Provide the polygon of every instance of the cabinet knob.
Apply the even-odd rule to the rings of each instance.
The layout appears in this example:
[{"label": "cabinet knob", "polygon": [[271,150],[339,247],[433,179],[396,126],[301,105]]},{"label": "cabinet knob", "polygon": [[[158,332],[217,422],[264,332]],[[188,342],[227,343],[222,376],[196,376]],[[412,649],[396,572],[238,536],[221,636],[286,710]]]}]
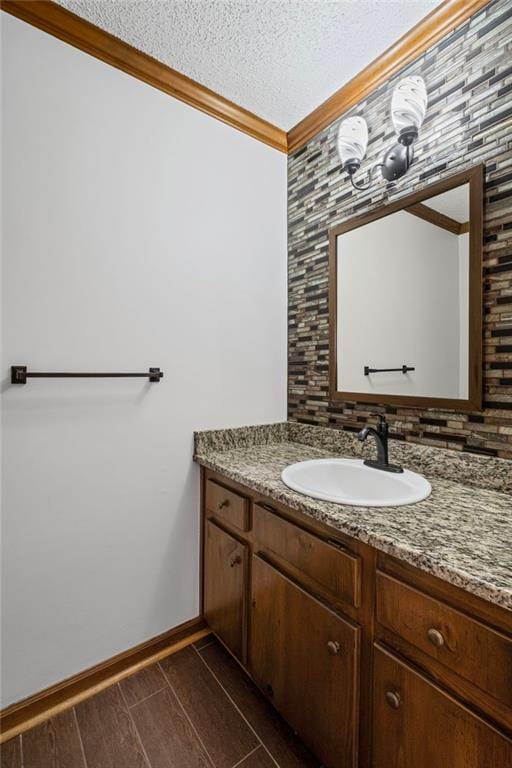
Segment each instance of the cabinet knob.
[{"label": "cabinet knob", "polygon": [[218,508],[220,510],[224,508],[224,507],[228,507],[230,503],[228,499],[226,499],[220,502],[219,501]]},{"label": "cabinet knob", "polygon": [[427,633],[427,637],[432,644],[437,647],[441,647],[444,646],[445,642],[444,638],[442,634],[438,629],[430,628]]},{"label": "cabinet knob", "polygon": [[336,656],[339,652],[341,647],[339,642],[337,641],[329,641],[327,644],[327,648],[329,653],[334,656],[335,654]]},{"label": "cabinet knob", "polygon": [[231,567],[233,567],[242,563],[242,557],[239,555],[235,555],[230,559],[229,563]]},{"label": "cabinet knob", "polygon": [[387,691],[385,695],[387,703],[391,708],[396,710],[400,707],[401,699],[399,693],[395,691]]}]

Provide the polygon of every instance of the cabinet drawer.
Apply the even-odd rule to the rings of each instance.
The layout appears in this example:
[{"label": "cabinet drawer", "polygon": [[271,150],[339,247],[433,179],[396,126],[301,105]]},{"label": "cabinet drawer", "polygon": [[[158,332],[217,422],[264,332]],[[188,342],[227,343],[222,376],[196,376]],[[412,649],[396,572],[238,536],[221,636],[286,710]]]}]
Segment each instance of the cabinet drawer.
[{"label": "cabinet drawer", "polygon": [[253,556],[252,563],[250,670],[259,687],[268,695],[273,704],[327,768],[355,768],[357,751],[359,654],[360,630],[345,620],[300,588],[259,556]]},{"label": "cabinet drawer", "polygon": [[247,558],[247,545],[242,544],[223,530],[212,521],[208,519],[205,530],[205,569],[204,592],[204,615],[210,627],[221,639],[237,658],[245,663],[246,601]]},{"label": "cabinet drawer", "polygon": [[205,497],[206,511],[244,531],[249,530],[249,503],[248,499],[224,487],[213,480],[209,479],[206,483],[206,492]]},{"label": "cabinet drawer", "polygon": [[274,513],[257,504],[254,507],[254,518],[253,522],[255,539],[261,549],[276,554],[316,582],[336,599],[356,607],[360,606],[360,558],[337,546],[321,539],[288,522]]},{"label": "cabinet drawer", "polygon": [[378,646],[374,649],[374,669],[373,768],[512,768],[512,743],[506,736],[428,680]]},{"label": "cabinet drawer", "polygon": [[443,603],[379,571],[377,577],[377,621],[383,626],[506,705],[512,707],[512,639]]}]

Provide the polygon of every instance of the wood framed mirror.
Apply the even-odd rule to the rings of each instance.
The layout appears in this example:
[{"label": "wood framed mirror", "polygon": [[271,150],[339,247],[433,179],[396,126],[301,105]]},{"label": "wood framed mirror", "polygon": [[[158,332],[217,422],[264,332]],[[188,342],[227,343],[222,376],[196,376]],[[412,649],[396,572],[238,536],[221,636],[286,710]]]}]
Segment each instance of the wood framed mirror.
[{"label": "wood framed mirror", "polygon": [[364,215],[351,219],[329,230],[330,400],[461,410],[480,410],[482,402],[482,291],[483,165],[477,165]]}]

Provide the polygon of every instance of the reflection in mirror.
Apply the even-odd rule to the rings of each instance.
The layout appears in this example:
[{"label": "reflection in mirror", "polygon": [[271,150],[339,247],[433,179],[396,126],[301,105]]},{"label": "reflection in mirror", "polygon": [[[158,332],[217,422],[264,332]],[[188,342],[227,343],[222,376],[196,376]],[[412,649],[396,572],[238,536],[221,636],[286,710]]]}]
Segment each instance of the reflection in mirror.
[{"label": "reflection in mirror", "polygon": [[337,394],[361,396],[363,401],[386,402],[386,396],[468,401],[470,397],[470,326],[471,261],[470,254],[470,183],[465,179],[463,183],[423,199],[417,195],[391,207],[392,212],[383,211],[341,226],[334,231],[335,269],[332,275],[335,280],[335,386]]}]

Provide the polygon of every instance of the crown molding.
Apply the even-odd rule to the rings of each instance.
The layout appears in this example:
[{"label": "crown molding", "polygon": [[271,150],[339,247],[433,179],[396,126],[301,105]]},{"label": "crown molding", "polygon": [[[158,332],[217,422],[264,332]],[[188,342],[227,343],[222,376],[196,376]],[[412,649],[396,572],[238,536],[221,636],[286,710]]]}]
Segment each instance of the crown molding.
[{"label": "crown molding", "polygon": [[445,0],[394,44],[288,132],[283,130],[131,46],[50,0],[0,0],[1,9],[146,83],[284,153],[292,154],[304,145],[319,132],[347,111],[486,5],[491,0]]},{"label": "crown molding", "polygon": [[407,65],[413,61],[487,4],[490,0],[445,0],[443,2],[369,65],[290,130],[287,135],[288,153],[292,154],[304,145],[315,135],[364,98]]},{"label": "crown molding", "polygon": [[1,0],[1,9],[6,12],[123,71],[152,86],[282,152],[287,153],[287,141],[286,132],[184,75],[158,61],[64,8],[51,0]]}]

